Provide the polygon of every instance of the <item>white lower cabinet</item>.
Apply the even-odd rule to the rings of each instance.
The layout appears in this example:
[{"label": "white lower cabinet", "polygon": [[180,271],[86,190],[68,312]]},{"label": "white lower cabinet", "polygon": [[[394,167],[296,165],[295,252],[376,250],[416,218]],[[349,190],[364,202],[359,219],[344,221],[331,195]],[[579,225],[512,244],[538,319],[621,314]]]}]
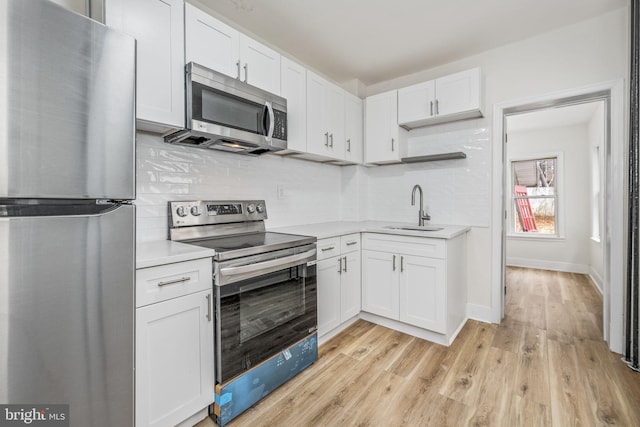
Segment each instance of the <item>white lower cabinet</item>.
[{"label": "white lower cabinet", "polygon": [[362,243],[362,310],[382,317],[441,334],[453,334],[466,318],[466,289],[465,234],[449,240],[370,233],[364,233]]},{"label": "white lower cabinet", "polygon": [[338,237],[319,240],[317,245],[318,251],[317,273],[318,317],[318,335],[322,336],[354,317],[360,312],[360,283],[361,273],[360,250],[360,235],[356,233]]},{"label": "white lower cabinet", "polygon": [[[140,307],[136,308],[136,426],[175,426],[208,407],[213,401],[214,393],[213,360],[213,315],[210,259],[200,261],[201,270],[198,275],[202,280],[195,283],[195,288],[207,288]],[[154,271],[160,272],[158,286],[164,290],[173,287],[186,287],[185,282],[193,281],[193,261],[137,270],[137,286],[148,285],[149,280],[142,280],[154,275]],[[166,276],[162,281],[160,275]]]}]

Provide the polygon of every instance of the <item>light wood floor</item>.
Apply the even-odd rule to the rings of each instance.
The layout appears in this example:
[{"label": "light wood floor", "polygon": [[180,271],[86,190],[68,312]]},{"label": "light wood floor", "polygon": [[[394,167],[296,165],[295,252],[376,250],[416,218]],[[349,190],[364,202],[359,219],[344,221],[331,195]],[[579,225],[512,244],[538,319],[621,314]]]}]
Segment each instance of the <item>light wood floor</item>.
[{"label": "light wood floor", "polygon": [[[609,426],[640,426],[640,374],[634,373],[620,361],[620,356],[609,352],[602,338],[601,298],[585,276],[531,269],[509,268],[507,274],[506,319],[500,326],[469,320],[453,344],[447,348],[360,320],[321,347],[319,360],[311,367],[230,423],[231,427],[252,426]],[[207,418],[198,427],[214,426],[214,422]]]}]

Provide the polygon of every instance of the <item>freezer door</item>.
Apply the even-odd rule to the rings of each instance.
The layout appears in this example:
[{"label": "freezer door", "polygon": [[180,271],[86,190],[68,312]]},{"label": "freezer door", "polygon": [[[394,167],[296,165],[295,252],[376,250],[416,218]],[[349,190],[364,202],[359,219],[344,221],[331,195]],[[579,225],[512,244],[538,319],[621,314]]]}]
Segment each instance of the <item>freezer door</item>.
[{"label": "freezer door", "polygon": [[135,194],[134,168],[135,110],[135,40],[87,18],[69,11],[47,0],[8,0],[0,2],[0,141],[0,198],[68,198],[133,199]]},{"label": "freezer door", "polygon": [[72,426],[133,426],[134,415],[134,209],[133,205],[117,206],[87,205],[76,208],[73,216],[58,216],[56,212],[66,212],[73,208],[65,205],[61,211],[54,206],[0,206],[0,402],[27,404],[69,404],[69,414]]}]

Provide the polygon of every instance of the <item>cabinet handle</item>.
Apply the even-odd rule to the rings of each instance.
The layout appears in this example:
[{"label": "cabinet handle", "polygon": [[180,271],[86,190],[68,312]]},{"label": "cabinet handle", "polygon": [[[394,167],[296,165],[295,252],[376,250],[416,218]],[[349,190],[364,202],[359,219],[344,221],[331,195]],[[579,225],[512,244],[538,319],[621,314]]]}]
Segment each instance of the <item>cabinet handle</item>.
[{"label": "cabinet handle", "polygon": [[396,255],[393,255],[393,271],[396,271]]},{"label": "cabinet handle", "polygon": [[247,83],[248,81],[248,63],[245,63],[244,67],[243,67],[245,71],[245,77],[244,82]]},{"label": "cabinet handle", "polygon": [[439,102],[437,98],[435,101],[436,116],[437,115],[439,115]]},{"label": "cabinet handle", "polygon": [[324,144],[327,148],[329,145],[329,141],[328,137],[329,133],[327,132],[326,131],[324,135],[325,137],[325,144]]},{"label": "cabinet handle", "polygon": [[330,145],[329,145],[332,149],[333,147],[333,134],[332,132],[329,136],[330,140]]},{"label": "cabinet handle", "polygon": [[430,101],[430,116],[433,116],[433,101]]},{"label": "cabinet handle", "polygon": [[207,300],[207,316],[206,316],[208,321],[212,321],[212,312],[211,308],[212,308],[211,294],[207,294],[206,298]]},{"label": "cabinet handle", "polygon": [[402,255],[400,258],[400,271],[403,272],[404,270],[404,258]]},{"label": "cabinet handle", "polygon": [[335,246],[329,246],[331,247],[321,248],[322,253],[323,252],[331,250],[334,250],[335,248]]},{"label": "cabinet handle", "polygon": [[347,139],[347,152],[351,152],[351,143],[350,139],[351,138]]},{"label": "cabinet handle", "polygon": [[391,148],[392,152],[395,151],[394,147],[394,143],[395,141],[393,137],[391,140]]},{"label": "cabinet handle", "polygon": [[237,71],[237,79],[240,80],[241,78],[241,66],[240,61],[239,59],[236,63]]},{"label": "cabinet handle", "polygon": [[343,257],[339,258],[339,268],[338,273],[340,273],[341,275],[343,268],[343,263],[342,265],[343,258],[341,258]]},{"label": "cabinet handle", "polygon": [[346,256],[342,257],[344,258],[344,268],[343,270],[346,274],[347,270],[347,258]]},{"label": "cabinet handle", "polygon": [[347,246],[351,246],[356,244],[359,242],[355,241],[351,241],[346,243]]},{"label": "cabinet handle", "polygon": [[161,287],[163,286],[180,283],[189,281],[191,279],[188,277],[181,277],[183,278],[176,279],[160,282],[157,283],[157,286]]}]

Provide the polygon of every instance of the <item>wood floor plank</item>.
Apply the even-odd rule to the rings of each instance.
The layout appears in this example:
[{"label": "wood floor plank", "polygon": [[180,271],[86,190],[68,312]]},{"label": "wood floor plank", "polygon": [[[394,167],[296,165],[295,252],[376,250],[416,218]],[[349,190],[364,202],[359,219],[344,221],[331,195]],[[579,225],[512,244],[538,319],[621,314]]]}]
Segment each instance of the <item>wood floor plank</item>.
[{"label": "wood floor plank", "polygon": [[[506,318],[500,326],[469,320],[449,348],[412,337],[360,320],[321,346],[317,362],[230,423],[229,427],[260,426],[493,426],[640,426],[640,375],[628,369],[617,354],[611,353],[602,338],[602,299],[585,275],[521,268],[508,268],[507,275]],[[213,427],[215,423],[207,418],[197,427]]]}]

